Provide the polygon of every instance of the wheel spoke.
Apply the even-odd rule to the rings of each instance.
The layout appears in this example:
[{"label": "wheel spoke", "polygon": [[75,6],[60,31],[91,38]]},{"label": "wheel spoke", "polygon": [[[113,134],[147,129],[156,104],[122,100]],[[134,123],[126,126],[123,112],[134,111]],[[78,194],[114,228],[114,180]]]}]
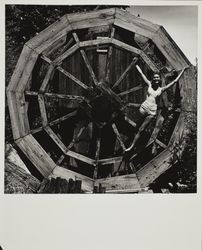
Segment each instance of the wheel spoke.
[{"label": "wheel spoke", "polygon": [[116,133],[117,140],[119,141],[120,145],[124,152],[126,148],[123,142],[120,134],[114,122],[112,125],[112,129],[113,128],[115,135]]}]

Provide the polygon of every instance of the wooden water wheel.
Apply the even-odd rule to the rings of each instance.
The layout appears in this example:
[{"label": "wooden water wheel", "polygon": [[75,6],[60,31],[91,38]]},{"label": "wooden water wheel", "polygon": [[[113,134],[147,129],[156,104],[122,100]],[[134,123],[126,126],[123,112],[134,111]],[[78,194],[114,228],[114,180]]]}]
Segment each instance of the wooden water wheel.
[{"label": "wooden water wheel", "polygon": [[[191,100],[195,100],[195,92],[192,87],[196,85],[191,66],[184,74],[177,85],[160,99],[160,109],[156,120],[144,134],[139,145],[139,150],[130,155],[130,161],[126,160],[123,152],[133,138],[139,124],[138,107],[145,97],[145,87],[134,65],[139,64],[149,79],[155,71],[162,75],[163,84],[183,68],[190,66],[190,63],[163,27],[152,23],[135,16],[124,10],[112,8],[84,13],[66,15],[33,38],[25,44],[7,90],[7,97],[15,143],[31,162],[37,172],[44,177],[55,176],[82,180],[82,190],[91,192],[94,186],[101,184],[108,190],[136,190],[146,187],[171,166],[170,161],[173,155],[173,147],[178,143],[184,131],[183,125],[187,110],[194,108]],[[189,98],[185,98],[188,92]],[[156,149],[153,153],[154,145]]]}]

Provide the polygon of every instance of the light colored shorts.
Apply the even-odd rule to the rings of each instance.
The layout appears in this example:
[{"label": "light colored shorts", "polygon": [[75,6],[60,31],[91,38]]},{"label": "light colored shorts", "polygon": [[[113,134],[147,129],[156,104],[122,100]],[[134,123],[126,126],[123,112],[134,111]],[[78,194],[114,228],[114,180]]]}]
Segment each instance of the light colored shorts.
[{"label": "light colored shorts", "polygon": [[150,115],[155,116],[157,114],[157,110],[150,110],[150,109],[145,107],[141,105],[139,109],[139,111],[142,115],[146,116]]}]

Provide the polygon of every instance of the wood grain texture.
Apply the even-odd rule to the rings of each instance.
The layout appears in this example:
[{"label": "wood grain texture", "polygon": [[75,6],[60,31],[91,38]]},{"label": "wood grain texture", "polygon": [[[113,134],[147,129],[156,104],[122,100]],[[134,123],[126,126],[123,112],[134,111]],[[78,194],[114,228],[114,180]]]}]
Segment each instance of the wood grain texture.
[{"label": "wood grain texture", "polygon": [[147,37],[151,39],[156,31],[158,30],[159,26],[159,25],[154,24],[146,20],[131,14],[127,11],[116,9],[116,11],[114,25],[130,31],[141,35]]},{"label": "wood grain texture", "polygon": [[101,184],[103,188],[104,187],[106,188],[106,192],[108,190],[116,190],[133,189],[140,189],[141,187],[140,185],[137,177],[136,174],[129,174],[131,175],[126,175],[122,176],[112,177],[103,179],[99,179],[95,180],[95,185],[97,185]]},{"label": "wood grain texture", "polygon": [[72,171],[58,166],[55,168],[54,168],[53,172],[49,177],[49,178],[54,177],[60,177],[69,180],[71,177],[74,180],[81,180],[82,182],[82,183],[81,187],[82,191],[87,192],[91,192],[93,191],[93,187],[94,181],[90,178],[85,176]]},{"label": "wood grain texture", "polygon": [[42,121],[42,125],[45,126],[48,124],[48,120],[47,115],[45,104],[44,96],[40,94],[38,95],[38,99],[40,111]]},{"label": "wood grain texture", "polygon": [[169,63],[173,66],[174,69],[178,71],[190,65],[190,63],[189,61],[178,46],[176,44],[174,41],[162,26],[161,26],[156,33],[152,39],[155,44],[165,57]]},{"label": "wood grain texture", "polygon": [[89,28],[100,26],[113,24],[114,22],[115,9],[113,8],[109,9],[107,9],[94,11],[90,11],[85,13],[82,13],[68,14],[67,17],[70,23],[73,30]]},{"label": "wood grain texture", "polygon": [[48,177],[56,166],[52,159],[50,157],[47,153],[41,146],[34,138],[32,135],[28,135],[26,136],[15,141],[15,142],[17,145],[23,152],[27,157],[35,166],[38,170],[44,177]]},{"label": "wood grain texture", "polygon": [[71,31],[71,27],[65,15],[57,21],[42,31],[37,35],[31,39],[26,43],[27,46],[33,49],[39,54],[40,54],[44,51],[50,46],[54,43],[62,38],[67,35],[67,33]]}]

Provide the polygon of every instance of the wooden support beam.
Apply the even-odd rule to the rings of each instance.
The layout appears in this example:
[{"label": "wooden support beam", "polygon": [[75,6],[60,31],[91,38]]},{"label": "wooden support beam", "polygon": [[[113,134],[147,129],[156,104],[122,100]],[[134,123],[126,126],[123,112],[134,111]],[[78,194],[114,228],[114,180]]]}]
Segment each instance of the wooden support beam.
[{"label": "wooden support beam", "polygon": [[[76,115],[77,113],[77,111],[74,111],[57,119],[53,121],[48,123],[49,126],[53,126],[66,120]],[[45,128],[42,126],[40,127],[39,127],[35,129],[31,130],[31,134],[34,134],[39,132],[43,130]]]},{"label": "wooden support beam", "polygon": [[102,26],[106,25],[110,25],[114,23],[115,8],[109,8],[111,9],[106,9],[94,11],[90,11],[85,13],[80,13],[68,14],[67,17],[70,23],[73,30],[84,29]]},{"label": "wooden support beam", "polygon": [[[107,59],[106,72],[106,74],[105,78],[108,83],[110,79],[109,80],[110,70],[110,63],[112,56],[113,51],[113,47],[114,46],[110,45],[108,50]],[[112,26],[111,31],[110,38],[113,39],[115,34],[115,28],[113,27]]]},{"label": "wooden support beam", "polygon": [[55,69],[55,68],[53,64],[51,64],[50,63],[49,68],[43,81],[41,86],[39,90],[39,92],[44,93],[48,84],[54,73]]},{"label": "wooden support beam", "polygon": [[99,162],[100,147],[101,138],[99,137],[98,137],[96,142],[96,146],[95,161],[95,166],[93,175],[93,179],[97,179],[98,175],[98,162],[99,164],[98,160]]},{"label": "wooden support beam", "polygon": [[60,165],[65,158],[65,155],[63,153],[58,160],[57,159],[56,165]]},{"label": "wooden support beam", "polygon": [[116,11],[114,25],[135,33],[136,33],[149,38],[152,39],[152,38],[157,30],[159,29],[159,25],[153,24],[153,23],[141,18],[129,13],[128,11],[122,10],[117,8]]},{"label": "wooden support beam", "polygon": [[165,149],[166,147],[167,149],[167,145],[166,145],[159,140],[157,139],[154,141],[160,146]]},{"label": "wooden support beam", "polygon": [[53,65],[60,65],[62,62],[64,60],[78,50],[79,47],[78,44],[76,44],[74,45],[62,54],[56,58],[53,62]]},{"label": "wooden support beam", "polygon": [[25,95],[34,96],[42,96],[40,97],[46,96],[51,98],[55,98],[68,100],[80,102],[84,101],[86,99],[82,96],[68,95],[63,94],[51,93],[49,93],[47,92],[43,94],[38,93],[40,92],[30,91],[25,91]]},{"label": "wooden support beam", "polygon": [[123,142],[120,134],[114,122],[112,125],[112,129],[113,128],[115,135],[116,133],[117,140],[119,141],[120,145],[124,152],[126,148]]},{"label": "wooden support beam", "polygon": [[76,132],[78,131],[74,130],[73,138],[71,142],[69,144],[67,148],[70,149],[71,149],[78,140],[81,135],[86,128],[85,126],[83,127],[81,127],[78,133]]},{"label": "wooden support beam", "polygon": [[140,55],[143,60],[147,65],[153,72],[158,72],[159,74],[159,69],[157,67],[153,62],[144,52],[143,50],[140,54]]},{"label": "wooden support beam", "polygon": [[139,181],[136,175],[137,174],[129,174],[131,175],[126,175],[113,177],[100,179],[95,180],[95,184],[97,187],[100,183],[102,186],[102,187],[106,188],[106,192],[108,190],[117,190],[134,189],[140,189],[141,187],[139,183]]},{"label": "wooden support beam", "polygon": [[61,66],[57,67],[57,71],[58,70],[74,82],[81,87],[87,90],[90,88],[82,82],[71,74],[61,67],[59,67]]},{"label": "wooden support beam", "polygon": [[[82,49],[80,49],[80,52],[87,68],[95,85],[98,85],[98,82],[96,77],[90,64],[86,54],[84,50]],[[73,36],[77,44],[78,43],[80,42],[78,36],[75,32],[73,32]]]},{"label": "wooden support beam", "polygon": [[71,31],[71,29],[72,29],[70,24],[65,15],[57,21],[52,24],[42,31],[36,36],[29,40],[26,44],[26,45],[34,50],[39,54],[43,53],[43,51],[45,51],[55,43],[58,41],[59,41],[65,36],[66,38],[67,33]]},{"label": "wooden support beam", "polygon": [[128,94],[134,92],[143,88],[143,87],[140,83],[140,85],[134,87],[128,90],[122,92],[117,95],[119,96],[123,96]]},{"label": "wooden support beam", "polygon": [[105,165],[118,163],[122,161],[123,157],[121,155],[120,157],[116,157],[103,159],[101,159],[97,162],[101,165]]},{"label": "wooden support beam", "polygon": [[45,126],[49,123],[48,122],[47,114],[45,105],[44,96],[40,94],[39,93],[38,98],[39,105],[42,121],[42,125]]},{"label": "wooden support beam", "polygon": [[94,46],[101,45],[110,44],[111,42],[111,38],[96,38],[98,39],[90,40],[82,41],[78,41],[79,46],[80,48],[84,48]]},{"label": "wooden support beam", "polygon": [[142,104],[134,103],[127,103],[127,107],[132,107],[139,108],[141,105]]},{"label": "wooden support beam", "polygon": [[44,177],[48,177],[53,170],[56,166],[56,165],[47,153],[41,146],[34,138],[32,135],[28,135],[26,136],[15,141],[15,142],[17,145],[27,157],[35,166],[38,170]]},{"label": "wooden support beam", "polygon": [[149,162],[142,168],[136,172],[137,176],[138,179],[141,187],[146,187],[150,184],[163,173],[171,167],[170,158],[171,160],[172,154],[169,150],[166,149],[163,151]]},{"label": "wooden support beam", "polygon": [[64,168],[62,167],[57,166],[53,171],[53,173],[48,177],[50,178],[54,177],[58,177],[63,178],[69,181],[69,179],[77,180],[81,180],[82,181],[82,185],[81,187],[82,191],[87,192],[91,192],[93,191],[93,187],[94,181],[90,178],[80,174]]},{"label": "wooden support beam", "polygon": [[127,122],[132,126],[135,128],[136,128],[137,124],[128,117],[125,115],[125,117],[124,117],[126,122]]},{"label": "wooden support beam", "polygon": [[94,160],[90,158],[80,154],[72,151],[71,150],[67,150],[69,151],[66,151],[66,155],[76,159],[80,161],[88,164],[92,166],[95,166],[95,160]]}]

